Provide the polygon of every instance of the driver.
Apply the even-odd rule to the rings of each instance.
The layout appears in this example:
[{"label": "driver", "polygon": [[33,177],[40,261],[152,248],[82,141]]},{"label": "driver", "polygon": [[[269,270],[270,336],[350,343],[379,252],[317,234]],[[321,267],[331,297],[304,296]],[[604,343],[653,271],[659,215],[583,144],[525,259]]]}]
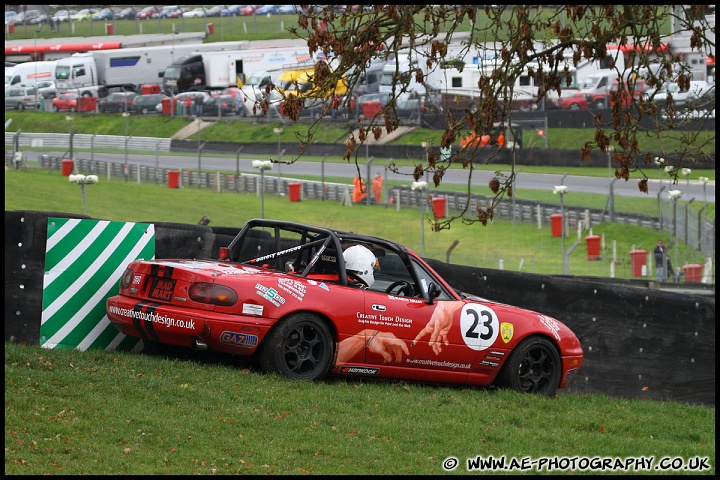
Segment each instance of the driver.
[{"label": "driver", "polygon": [[366,289],[370,288],[374,283],[374,271],[379,267],[379,262],[373,253],[367,248],[361,245],[355,245],[346,249],[343,253],[344,258],[348,275],[353,279],[357,281],[361,288]]}]

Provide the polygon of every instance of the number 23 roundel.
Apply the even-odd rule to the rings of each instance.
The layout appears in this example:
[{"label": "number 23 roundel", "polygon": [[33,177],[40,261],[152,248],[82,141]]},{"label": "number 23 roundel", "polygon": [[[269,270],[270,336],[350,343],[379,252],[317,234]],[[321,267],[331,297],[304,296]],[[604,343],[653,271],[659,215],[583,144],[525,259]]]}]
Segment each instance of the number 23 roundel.
[{"label": "number 23 roundel", "polygon": [[486,306],[478,304],[466,304],[462,309],[460,316],[460,324],[463,339],[467,346],[474,350],[483,350],[488,348],[496,341],[499,331],[499,321],[497,315],[493,310]]}]

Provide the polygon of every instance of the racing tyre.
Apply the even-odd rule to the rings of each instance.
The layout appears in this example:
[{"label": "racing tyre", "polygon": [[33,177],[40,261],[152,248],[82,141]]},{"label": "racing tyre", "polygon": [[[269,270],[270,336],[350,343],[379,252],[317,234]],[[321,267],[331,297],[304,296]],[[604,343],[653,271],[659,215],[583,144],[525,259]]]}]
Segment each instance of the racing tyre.
[{"label": "racing tyre", "polygon": [[17,108],[17,110],[22,111],[26,108],[25,107],[23,103],[18,103]]},{"label": "racing tyre", "polygon": [[596,101],[596,102],[594,105],[596,109],[602,109],[606,108],[605,103],[603,100],[598,100],[600,101]]},{"label": "racing tyre", "polygon": [[570,110],[578,110],[580,109],[580,105],[576,103],[574,103],[570,105]]},{"label": "racing tyre", "polygon": [[331,367],[334,356],[334,339],[327,325],[315,315],[307,313],[296,313],[281,321],[273,328],[264,340],[259,355],[259,362],[261,369],[267,372],[277,372],[289,378],[299,380],[320,380],[327,374]]},{"label": "racing tyre", "polygon": [[544,337],[534,336],[525,339],[515,347],[499,375],[501,386],[515,390],[522,393],[531,393],[549,396],[553,395],[559,385],[562,367],[561,359],[554,344]]},{"label": "racing tyre", "polygon": [[141,112],[143,115],[147,115],[149,112],[148,108],[146,107],[142,107]]}]

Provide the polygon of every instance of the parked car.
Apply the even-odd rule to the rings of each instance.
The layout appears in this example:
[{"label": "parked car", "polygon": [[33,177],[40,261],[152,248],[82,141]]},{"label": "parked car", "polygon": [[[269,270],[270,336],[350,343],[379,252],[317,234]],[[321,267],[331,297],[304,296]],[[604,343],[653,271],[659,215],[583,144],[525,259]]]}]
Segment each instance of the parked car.
[{"label": "parked car", "polygon": [[693,98],[688,99],[687,104],[688,109],[695,110],[705,110],[710,111],[715,109],[715,83],[708,85],[700,90]]},{"label": "parked car", "polygon": [[546,107],[549,108],[567,109],[571,110],[588,109],[590,108],[590,102],[588,98],[579,91],[573,91],[568,90],[563,91],[563,95],[559,97],[550,99],[551,98],[546,98]]},{"label": "parked car", "polygon": [[68,110],[73,112],[78,110],[78,101],[79,95],[76,93],[65,93],[57,96],[52,100],[52,104],[55,111],[59,111]]},{"label": "parked car", "polygon": [[38,88],[38,92],[42,98],[53,98],[57,95],[57,90],[56,85],[54,80],[42,80],[40,81],[34,82],[31,86]]},{"label": "parked car", "polygon": [[203,106],[203,114],[207,116],[220,116],[233,115],[237,114],[237,100],[235,96],[229,95],[219,95],[215,96],[211,96],[205,99]]},{"label": "parked car", "polygon": [[133,92],[114,92],[103,98],[97,103],[98,111],[102,113],[113,112],[130,112],[134,111],[134,100],[137,96],[137,93]]},{"label": "parked car", "polygon": [[36,25],[46,23],[50,24],[50,16],[44,13],[41,13],[40,15],[28,21],[29,24]]},{"label": "parked car", "polygon": [[243,6],[244,5],[231,5],[221,11],[221,16],[225,17],[242,15],[243,14],[239,12]]},{"label": "parked car", "polygon": [[92,17],[99,12],[97,9],[87,8],[79,10],[76,14],[70,16],[72,22],[84,22],[92,20]]},{"label": "parked car", "polygon": [[240,10],[240,14],[246,16],[248,16],[253,15],[256,10],[262,6],[263,5],[245,5],[247,6],[243,6]]},{"label": "parked car", "polygon": [[681,91],[679,84],[672,82],[666,83],[659,89],[645,92],[642,97],[646,100],[652,99],[654,101],[664,106],[667,102],[668,93],[671,93],[673,105],[676,109],[681,109],[685,107],[688,101],[696,99],[704,89],[708,87],[707,81],[691,81],[688,89]]},{"label": "parked car", "polygon": [[5,24],[6,26],[10,24],[13,19],[17,16],[17,12],[16,12],[12,10],[6,10],[5,13]]},{"label": "parked car", "polygon": [[161,10],[152,14],[151,18],[155,19],[162,18],[169,18],[169,15],[180,10],[180,7],[176,6],[163,6]]},{"label": "parked car", "polygon": [[181,15],[185,18],[203,18],[207,17],[206,10],[204,7],[197,7],[193,9],[185,12]]},{"label": "parked car", "polygon": [[297,14],[300,10],[300,6],[298,5],[278,5],[277,15],[278,14]]},{"label": "parked car", "polygon": [[32,86],[17,85],[6,89],[5,90],[5,109],[24,110],[30,108],[34,109],[38,108],[42,96],[37,92],[36,87]]},{"label": "parked car", "polygon": [[157,106],[161,104],[163,98],[168,98],[168,96],[159,92],[158,94],[152,94],[140,95],[135,98],[133,104],[133,111],[142,114],[157,113]]},{"label": "parked car", "polygon": [[206,13],[208,18],[209,17],[220,17],[223,9],[227,9],[227,5],[217,5],[208,9]]},{"label": "parked car", "polygon": [[40,17],[43,13],[39,10],[28,10],[20,12],[12,18],[9,22],[9,24],[16,25],[30,24],[33,19]]},{"label": "parked car", "polygon": [[550,396],[568,385],[581,367],[584,355],[580,340],[570,328],[550,316],[460,292],[437,274],[421,257],[403,245],[380,238],[287,221],[253,219],[248,221],[227,247],[219,247],[218,259],[165,259],[131,261],[119,280],[119,291],[105,302],[107,318],[121,333],[157,345],[178,346],[252,358],[262,370],[280,374],[292,380],[318,381],[329,375],[507,388],[522,393]]},{"label": "parked car", "polygon": [[254,14],[259,15],[276,14],[278,11],[278,6],[276,5],[264,5],[259,8],[255,10]]},{"label": "parked car", "polygon": [[150,19],[154,13],[157,13],[161,11],[161,8],[156,6],[148,6],[136,13],[136,19]]},{"label": "parked car", "polygon": [[117,18],[117,10],[109,7],[104,8],[91,17],[93,21],[103,21],[112,20]]},{"label": "parked car", "polygon": [[54,21],[57,23],[69,22],[72,15],[73,15],[77,14],[77,10],[71,10],[65,9],[63,10],[58,10],[53,17]]},{"label": "parked car", "polygon": [[133,7],[127,7],[117,12],[117,13],[115,17],[117,19],[125,19],[130,20],[135,19],[135,15],[137,14],[137,9]]}]

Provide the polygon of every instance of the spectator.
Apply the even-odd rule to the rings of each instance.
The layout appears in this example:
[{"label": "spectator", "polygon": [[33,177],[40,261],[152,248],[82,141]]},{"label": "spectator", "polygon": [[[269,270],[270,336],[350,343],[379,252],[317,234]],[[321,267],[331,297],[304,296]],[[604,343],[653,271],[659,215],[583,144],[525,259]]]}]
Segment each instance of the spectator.
[{"label": "spectator", "polygon": [[501,131],[498,136],[497,139],[497,144],[499,149],[503,149],[505,146],[505,137],[503,132]]},{"label": "spectator", "polygon": [[657,244],[654,250],[654,257],[656,272],[656,278],[658,282],[664,282],[667,277],[666,265],[670,266],[669,263],[669,259],[667,255],[665,246],[662,240],[658,240]]},{"label": "spectator", "polygon": [[189,95],[185,97],[184,104],[185,115],[190,115],[191,113],[192,103],[192,99],[190,95]]},{"label": "spectator", "polygon": [[199,95],[196,95],[194,100],[195,108],[195,116],[200,117],[202,116],[203,112],[203,96],[198,94]]},{"label": "spectator", "polygon": [[248,115],[249,111],[246,105],[245,104],[244,99],[242,94],[238,93],[236,97],[236,112],[238,115],[242,115],[244,117]]}]

